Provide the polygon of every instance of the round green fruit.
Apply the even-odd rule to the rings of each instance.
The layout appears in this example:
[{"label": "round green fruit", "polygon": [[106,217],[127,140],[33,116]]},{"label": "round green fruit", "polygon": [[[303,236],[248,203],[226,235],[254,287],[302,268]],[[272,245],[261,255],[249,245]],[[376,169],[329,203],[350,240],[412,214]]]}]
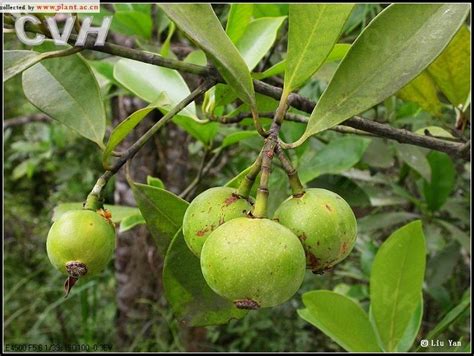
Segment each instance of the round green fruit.
[{"label": "round green fruit", "polygon": [[238,195],[237,190],[229,187],[215,187],[207,190],[198,195],[190,204],[185,213],[183,220],[183,235],[188,246],[195,255],[199,257],[205,241],[212,231],[224,223],[234,218],[246,216],[253,206],[249,200]]},{"label": "round green fruit", "polygon": [[222,225],[210,234],[203,247],[201,257],[201,267],[203,275],[210,288],[220,295],[234,302],[237,307],[243,309],[256,309],[260,307],[270,307],[283,303],[293,296],[302,284],[305,272],[305,256],[303,247],[297,237],[288,229],[272,220],[244,217],[234,219]]},{"label": "round green fruit", "polygon": [[296,234],[302,243],[306,253],[307,267],[316,273],[320,273],[331,268],[349,255],[355,243],[357,235],[357,221],[351,208],[345,200],[335,193],[324,189],[309,188],[301,197],[291,197],[281,204],[274,215],[274,219]]},{"label": "round green fruit", "polygon": [[94,211],[88,210],[74,210],[65,213],[52,225],[47,238],[46,246],[49,259],[53,266],[60,271],[76,279],[85,275],[90,276],[96,275],[104,269],[113,255],[115,244],[115,231],[111,222],[105,217]]}]

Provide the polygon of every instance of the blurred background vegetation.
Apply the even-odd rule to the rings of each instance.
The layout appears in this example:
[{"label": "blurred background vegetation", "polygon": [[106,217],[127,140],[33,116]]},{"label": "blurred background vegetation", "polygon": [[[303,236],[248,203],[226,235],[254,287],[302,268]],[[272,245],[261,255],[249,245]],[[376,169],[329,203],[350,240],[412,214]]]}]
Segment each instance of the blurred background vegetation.
[{"label": "blurred background vegetation", "polygon": [[[301,294],[312,289],[331,289],[355,299],[367,309],[370,267],[378,247],[396,228],[413,219],[422,219],[429,252],[424,288],[425,308],[419,339],[426,334],[453,308],[458,305],[470,287],[470,163],[439,153],[383,139],[329,131],[314,137],[291,154],[308,186],[329,188],[343,196],[354,209],[358,218],[359,235],[356,247],[350,257],[330,272],[323,275],[307,274],[303,287],[293,299],[281,306],[249,313],[244,319],[220,326],[184,330],[174,319],[161,293],[154,299],[139,299],[135,303],[147,305],[147,319],[138,321],[139,326],[126,343],[117,343],[117,282],[113,264],[99,277],[82,281],[67,300],[63,296],[62,285],[64,277],[50,266],[45,249],[45,242],[54,207],[59,203],[83,201],[102,171],[101,154],[97,147],[60,124],[43,118],[35,120],[39,113],[23,96],[20,75],[4,85],[4,118],[12,121],[4,126],[4,332],[6,344],[81,344],[96,345],[98,351],[105,351],[110,344],[113,350],[138,351],[341,351],[340,347],[323,334],[297,316],[296,309],[301,307]],[[455,129],[459,114],[439,92],[436,111],[406,95],[393,96],[362,115],[390,125],[415,131],[434,126],[463,142],[469,139],[469,128]],[[188,200],[208,187],[224,184],[251,164],[261,144],[260,138],[250,137],[226,149],[188,197]],[[170,125],[158,136],[179,135],[184,138],[185,149],[175,153],[185,166],[181,187],[172,187],[176,192],[190,184],[196,175],[205,151],[201,144],[175,125]],[[134,35],[133,24],[117,22],[111,39],[123,44],[159,51],[167,37],[166,24],[161,28],[155,42]],[[342,42],[351,43],[364,27],[383,7],[375,4],[358,4],[342,35]],[[462,340],[465,345],[470,341],[470,315],[467,309],[438,338],[442,340]],[[335,63],[326,65],[299,93],[317,101],[335,67]],[[283,172],[277,167],[272,175],[270,211],[290,193]],[[273,49],[262,62],[260,72],[281,60],[284,52],[286,28],[282,25]],[[286,15],[286,5],[257,5],[254,12],[269,16]],[[108,112],[113,112],[113,97],[131,98],[123,89],[111,85],[106,89]],[[139,11],[157,11],[152,7],[133,8],[123,5],[119,8],[109,5],[107,11],[120,11],[122,21],[127,10],[130,16],[136,16]],[[187,43],[179,33],[174,32],[170,48],[180,58]],[[302,133],[302,124],[284,123],[283,133],[292,141]],[[13,34],[4,34],[5,49],[23,48]],[[152,174],[171,186],[174,182],[158,166]],[[227,134],[238,130],[236,125],[230,125],[217,135],[215,148]],[[112,181],[106,194],[108,203],[116,202],[115,185]],[[225,22],[229,6],[217,5],[214,10]],[[442,192],[447,196],[440,202],[433,202],[430,194]],[[447,186],[432,186],[434,180],[447,182]],[[129,232],[141,234],[140,227],[135,227]],[[440,347],[423,349],[427,351],[443,351]],[[89,59],[98,54],[84,53]],[[168,150],[178,149],[169,144]]]}]

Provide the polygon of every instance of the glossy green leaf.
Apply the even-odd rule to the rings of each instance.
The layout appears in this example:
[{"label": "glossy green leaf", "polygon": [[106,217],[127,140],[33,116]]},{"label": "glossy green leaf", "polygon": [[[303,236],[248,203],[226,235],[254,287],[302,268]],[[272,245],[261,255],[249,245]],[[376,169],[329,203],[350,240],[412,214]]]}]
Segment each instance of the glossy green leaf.
[{"label": "glossy green leaf", "polygon": [[431,168],[431,181],[424,181],[423,188],[424,195],[429,209],[433,211],[439,210],[443,205],[445,203],[454,187],[456,175],[455,167],[450,157],[445,153],[436,151],[432,151],[426,156]]},{"label": "glossy green leaf", "polygon": [[469,310],[470,304],[470,294],[468,291],[464,296],[459,304],[449,311],[427,335],[426,339],[430,340],[435,339],[447,329],[451,325],[456,322],[459,317],[467,311]]},{"label": "glossy green leaf", "polygon": [[[124,58],[118,61],[114,68],[114,76],[117,81],[127,89],[145,101],[151,103],[157,100],[163,92],[168,96],[170,107],[174,107],[186,97],[190,94],[190,90],[181,75],[175,70],[136,61]],[[195,105],[193,101],[184,109],[179,114],[197,119]]]},{"label": "glossy green leaf", "polygon": [[452,239],[454,239],[459,242],[459,243],[470,255],[471,251],[471,240],[470,236],[469,231],[464,231],[457,227],[457,226],[442,219],[437,219],[439,220],[435,220],[438,224],[442,226],[448,233]]},{"label": "glossy green leaf", "polygon": [[169,105],[167,97],[165,95],[161,95],[156,101],[144,108],[138,110],[133,113],[124,120],[119,123],[113,130],[110,136],[103,154],[103,163],[105,167],[113,151],[140,122],[150,113],[154,110],[160,107],[164,107],[165,105]]},{"label": "glossy green leaf", "polygon": [[420,295],[418,306],[417,306],[399,343],[397,346],[397,352],[408,352],[413,345],[414,341],[415,341],[419,331],[421,325],[423,314],[423,297],[424,296]]},{"label": "glossy green leaf", "polygon": [[330,141],[324,148],[319,151],[309,150],[305,152],[302,157],[298,169],[301,181],[306,183],[323,174],[337,174],[349,169],[359,162],[368,146],[370,142],[369,139],[357,137],[344,137]]},{"label": "glossy green leaf", "polygon": [[418,172],[424,179],[430,181],[431,179],[431,168],[426,156],[425,152],[420,148],[412,145],[395,143],[395,145],[399,158],[414,170]]},{"label": "glossy green leaf", "polygon": [[353,8],[354,4],[290,4],[289,9],[289,19],[288,42],[287,65],[285,75],[284,85],[287,92],[291,92],[299,87],[316,72],[323,63],[331,51],[338,39],[342,31],[343,27]]},{"label": "glossy green leaf", "polygon": [[25,95],[32,104],[49,116],[74,130],[81,135],[103,147],[103,138],[105,133],[106,121],[105,109],[95,77],[91,69],[80,55],[76,54],[60,58],[51,58],[36,64],[23,72],[22,82]]},{"label": "glossy green leaf", "polygon": [[248,66],[249,70],[253,70],[270,49],[273,45],[276,39],[278,31],[286,18],[287,17],[272,17],[270,18],[259,18],[249,23],[241,37],[236,43],[237,48]]},{"label": "glossy green leaf", "polygon": [[165,186],[162,180],[159,178],[147,175],[147,184],[154,187],[162,189],[165,189]]},{"label": "glossy green leaf", "polygon": [[441,53],[462,24],[470,8],[469,4],[392,4],[385,9],[364,29],[338,67],[330,83],[318,102],[310,117],[305,133],[294,145],[299,145],[310,136],[327,129],[355,115],[367,110],[396,92],[418,75]]},{"label": "glossy green leaf", "polygon": [[160,252],[165,253],[173,237],[181,227],[184,214],[187,208],[188,203],[169,191],[151,186],[138,183],[131,184],[133,194],[142,215],[150,232],[154,238]]},{"label": "glossy green leaf", "polygon": [[306,308],[304,309],[298,309],[298,314],[301,318],[314,325],[347,351],[352,352],[377,352],[381,351],[377,343],[375,334],[367,315],[359,305],[349,298],[334,292],[325,290],[307,292],[303,296],[303,302]]},{"label": "glossy green leaf", "polygon": [[442,106],[437,93],[438,91],[435,83],[430,75],[425,70],[421,74],[400,90],[397,94],[397,96],[404,100],[413,102],[417,104],[426,111],[436,116],[440,115]]},{"label": "glossy green leaf", "polygon": [[237,309],[232,302],[219,296],[213,292],[207,284],[202,274],[199,259],[189,249],[180,230],[173,239],[165,257],[163,273],[163,282],[166,299],[170,304],[173,312],[179,321],[181,325],[190,326],[206,326],[226,323],[233,319],[239,319],[246,315],[246,311]]},{"label": "glossy green leaf", "polygon": [[131,215],[126,217],[120,222],[119,231],[120,233],[123,232],[130,230],[136,226],[143,224],[146,224],[145,220],[141,214],[134,214],[136,215]]},{"label": "glossy green leaf", "polygon": [[[112,215],[112,221],[117,224],[127,217],[135,215],[140,214],[139,208],[125,206],[104,204],[104,208],[110,211]],[[72,203],[65,203],[59,204],[55,207],[53,211],[52,222],[53,222],[59,219],[61,215],[68,211],[73,210],[79,210],[83,208],[83,202],[74,202]]]},{"label": "glossy green leaf", "polygon": [[370,285],[370,293],[371,305],[375,326],[386,351],[395,351],[419,303],[425,269],[426,254],[425,247],[425,241],[422,228],[421,221],[417,220],[408,224],[394,232],[382,245],[378,251],[372,266]]},{"label": "glossy green leaf", "polygon": [[226,82],[231,86],[242,100],[253,107],[255,106],[255,94],[252,81],[248,67],[236,48],[225,32],[221,25],[210,4],[160,4],[159,6],[163,9],[170,19],[172,19],[181,30],[199,46],[204,50]]},{"label": "glossy green leaf", "polygon": [[450,43],[436,60],[428,67],[428,71],[436,83],[452,104],[455,106],[463,105],[470,94],[471,75],[470,71],[471,55],[470,49],[471,47],[470,39],[471,35],[466,25],[463,25]]},{"label": "glossy green leaf", "polygon": [[233,43],[238,43],[237,42],[243,34],[247,26],[252,19],[253,12],[253,8],[254,4],[248,3],[235,3],[230,5],[230,9],[229,12],[225,31]]}]

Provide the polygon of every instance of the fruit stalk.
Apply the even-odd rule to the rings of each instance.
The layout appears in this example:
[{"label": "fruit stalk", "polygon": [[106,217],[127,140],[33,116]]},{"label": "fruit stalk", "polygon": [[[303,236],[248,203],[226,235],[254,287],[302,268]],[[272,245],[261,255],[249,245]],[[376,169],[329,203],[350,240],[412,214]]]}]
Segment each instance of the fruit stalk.
[{"label": "fruit stalk", "polygon": [[287,174],[292,192],[294,197],[300,197],[306,192],[299,178],[297,170],[293,166],[291,162],[284,152],[280,145],[277,144],[275,151],[281,163],[283,168]]},{"label": "fruit stalk", "polygon": [[257,157],[257,158],[251,167],[251,168],[247,174],[242,181],[238,189],[238,194],[244,198],[248,198],[250,194],[252,188],[257,176],[261,169],[262,163],[262,155],[263,151],[261,151]]}]

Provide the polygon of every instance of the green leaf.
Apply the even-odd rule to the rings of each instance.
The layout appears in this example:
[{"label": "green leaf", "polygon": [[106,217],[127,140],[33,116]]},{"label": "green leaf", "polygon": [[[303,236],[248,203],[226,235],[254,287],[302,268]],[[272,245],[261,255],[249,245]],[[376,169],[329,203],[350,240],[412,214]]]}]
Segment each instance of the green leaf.
[{"label": "green leaf", "polygon": [[[190,90],[181,75],[175,70],[127,59],[122,59],[115,64],[114,72],[114,76],[120,84],[142,99],[150,103],[158,102],[163,104],[158,106],[164,115],[170,108],[175,106],[190,94]],[[172,119],[175,123],[197,139],[206,144],[210,142],[217,132],[218,123],[212,122],[207,122],[197,119],[195,103],[192,102],[176,116]]]},{"label": "green leaf", "polygon": [[[286,68],[286,59],[277,63],[263,72],[252,73],[252,77],[259,80],[278,75],[285,72]],[[336,44],[335,45],[329,54],[324,63],[328,63],[332,62],[339,61],[346,55],[349,50],[351,46],[350,44],[344,44]]]},{"label": "green leaf", "polygon": [[151,104],[144,108],[138,110],[133,113],[114,128],[107,143],[106,147],[103,154],[103,158],[102,160],[105,167],[113,151],[140,122],[152,111],[157,108],[163,107],[168,104],[167,96],[160,96],[155,102]]},{"label": "green leaf", "polygon": [[147,184],[154,187],[162,189],[165,189],[165,186],[162,180],[159,178],[148,175],[147,178]]},{"label": "green leaf", "polygon": [[395,143],[395,145],[399,158],[414,170],[418,172],[424,179],[430,181],[431,179],[431,168],[429,163],[426,157],[425,151],[418,147],[412,145]]},{"label": "green leaf", "polygon": [[246,315],[246,311],[237,309],[232,302],[219,296],[210,289],[205,280],[202,274],[199,259],[189,249],[180,230],[173,239],[165,257],[163,273],[163,283],[166,298],[170,304],[174,314],[182,325],[189,326],[206,326],[226,323],[233,319],[239,319]]},{"label": "green leaf", "polygon": [[240,132],[236,132],[232,133],[225,137],[221,145],[218,149],[220,148],[221,149],[226,147],[237,143],[243,140],[259,136],[257,131],[238,131]]},{"label": "green leaf", "polygon": [[369,234],[381,229],[385,229],[405,222],[419,217],[419,215],[413,213],[402,211],[394,212],[385,212],[367,215],[358,220],[358,229],[360,233],[364,233]]},{"label": "green leaf", "polygon": [[276,39],[278,31],[286,18],[287,17],[272,17],[270,18],[259,18],[249,23],[244,32],[236,44],[237,48],[248,66],[249,70],[253,70],[270,49],[273,45]]},{"label": "green leaf", "polygon": [[254,4],[249,3],[245,3],[235,4],[235,3],[230,5],[230,9],[229,12],[225,31],[233,43],[236,43],[243,34],[247,26],[252,19],[253,9]]},{"label": "green leaf", "polygon": [[355,115],[365,111],[392,95],[418,75],[441,53],[462,24],[469,10],[469,4],[392,4],[380,13],[363,31],[356,40],[338,67],[327,88],[319,100],[310,117],[305,133],[294,145],[298,146],[310,136],[327,129]]},{"label": "green leaf", "polygon": [[74,54],[66,57],[46,59],[23,72],[22,82],[25,95],[31,103],[53,119],[62,123],[86,138],[96,143],[102,148],[104,147],[103,140],[106,124],[106,115],[98,84],[91,69],[80,55]]},{"label": "green leaf", "polygon": [[321,175],[330,173],[337,174],[349,169],[359,162],[368,146],[371,140],[357,137],[344,137],[330,141],[324,148],[319,151],[308,150],[303,155],[299,164],[299,173],[302,183],[306,183]]},{"label": "green leaf", "polygon": [[454,138],[454,136],[443,128],[436,126],[428,126],[419,129],[414,132],[420,135],[425,135],[438,137],[445,138]]},{"label": "green leaf", "polygon": [[470,39],[471,35],[466,25],[463,25],[450,43],[436,60],[428,67],[428,71],[436,83],[451,103],[455,106],[463,105],[470,94],[470,72],[471,54],[470,50],[471,46]]},{"label": "green leaf", "polygon": [[207,58],[205,54],[202,50],[195,50],[188,54],[188,55],[183,61],[187,63],[190,63],[198,65],[205,66],[207,65]]},{"label": "green leaf", "polygon": [[[104,209],[109,210],[112,215],[112,221],[117,224],[127,217],[135,215],[140,214],[139,208],[125,206],[104,204]],[[79,210],[83,208],[83,202],[73,202],[71,203],[65,203],[59,204],[55,207],[53,211],[52,222],[54,222],[60,218],[65,212],[72,210]]]},{"label": "green leaf", "polygon": [[168,16],[185,34],[204,50],[226,82],[231,86],[242,100],[247,103],[253,108],[255,107],[255,94],[251,77],[247,65],[232,42],[226,34],[221,25],[210,4],[160,4],[160,6]]},{"label": "green leaf", "polygon": [[375,326],[386,351],[395,351],[418,305],[424,276],[426,255],[424,238],[421,221],[417,220],[408,224],[394,232],[381,246],[373,262],[370,283],[370,293],[371,305]]},{"label": "green leaf", "polygon": [[377,343],[375,334],[367,315],[359,305],[349,298],[334,292],[325,290],[307,292],[303,296],[303,302],[306,308],[304,309],[298,309],[298,314],[301,318],[314,325],[347,351],[352,352],[379,352],[381,351]]},{"label": "green leaf", "polygon": [[33,65],[40,61],[42,57],[39,53],[34,51],[20,50],[5,50],[3,53],[4,57],[3,80],[4,83],[16,75],[22,72]]},{"label": "green leaf", "polygon": [[139,11],[121,11],[116,11],[113,15],[113,23],[112,28],[116,31],[126,35],[136,37],[136,36],[144,38],[149,39],[151,38],[152,26],[151,13],[147,14],[143,12]]},{"label": "green leaf", "polygon": [[456,322],[457,319],[467,311],[469,310],[470,304],[470,294],[468,291],[464,296],[459,304],[449,311],[428,334],[425,339],[431,340],[436,338],[442,333],[451,325]]},{"label": "green leaf", "polygon": [[146,224],[146,223],[142,215],[139,213],[140,214],[131,215],[126,217],[121,221],[119,229],[119,232],[124,232],[129,230],[141,224]]},{"label": "green leaf", "polygon": [[424,196],[428,205],[428,208],[432,211],[436,211],[440,209],[446,201],[454,187],[456,173],[454,165],[450,157],[445,153],[436,151],[432,151],[426,156],[431,168],[431,181],[424,181],[423,188]]},{"label": "green leaf", "polygon": [[342,31],[343,27],[353,8],[354,4],[290,4],[289,9],[289,19],[288,42],[287,65],[285,75],[284,87],[287,92],[291,92],[299,87],[319,69],[331,51],[338,39]]},{"label": "green leaf", "polygon": [[406,329],[399,343],[396,348],[397,352],[408,352],[412,346],[418,334],[421,325],[423,314],[423,297],[424,296],[420,295],[419,302],[417,307],[414,312]]},{"label": "green leaf", "polygon": [[173,237],[181,227],[184,214],[188,206],[187,202],[170,192],[166,190],[147,185],[136,183],[131,184],[133,194],[142,215],[150,232],[154,238],[160,251],[164,254],[166,251]]},{"label": "green leaf", "polygon": [[[114,76],[117,81],[127,89],[150,104],[155,101],[165,92],[169,100],[169,106],[174,107],[186,97],[190,94],[190,90],[181,75],[175,70],[170,69],[136,61],[124,58],[118,61],[114,68]],[[193,101],[184,109],[179,114],[190,117],[197,120],[195,105]]]},{"label": "green leaf", "polygon": [[397,94],[402,100],[416,103],[424,110],[436,116],[440,115],[442,106],[437,94],[437,87],[430,75],[425,70],[421,74],[400,90]]}]

